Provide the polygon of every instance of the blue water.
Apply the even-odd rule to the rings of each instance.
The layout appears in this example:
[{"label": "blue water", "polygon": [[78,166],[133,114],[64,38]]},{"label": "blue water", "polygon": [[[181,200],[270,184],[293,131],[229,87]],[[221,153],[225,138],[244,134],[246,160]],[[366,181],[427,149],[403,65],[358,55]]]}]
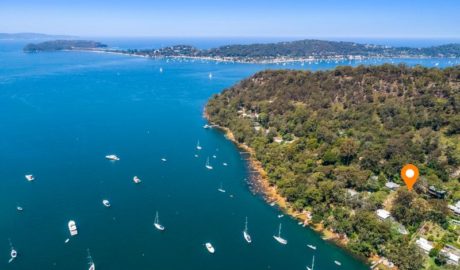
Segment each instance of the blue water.
[{"label": "blue water", "polygon": [[[368,269],[365,265],[334,245],[322,240],[319,235],[288,217],[278,218],[279,210],[266,204],[261,197],[252,193],[247,184],[250,173],[243,156],[219,131],[203,129],[202,111],[207,98],[255,72],[268,68],[327,69],[339,64],[360,64],[356,62],[272,65],[234,64],[196,61],[192,62],[165,61],[115,55],[75,52],[24,54],[21,50],[24,41],[0,41],[0,269],[87,269],[87,251],[88,247],[98,269],[304,269],[315,254],[317,269],[336,269],[334,259],[342,262],[342,269]],[[460,63],[455,59],[408,60],[408,63],[442,67]],[[65,245],[64,240],[69,237],[67,222],[71,219],[76,220],[80,234]],[[290,243],[282,247],[271,236],[276,233],[280,221],[283,225],[283,235]],[[250,246],[245,243],[241,235],[247,215],[253,242]],[[155,211],[160,211],[160,220],[167,228],[163,233],[153,229]],[[9,238],[20,254],[13,263],[9,264]],[[211,241],[217,250],[213,256],[208,253],[202,244]],[[116,153],[122,161],[109,163],[103,156]],[[136,40],[121,40],[113,44],[119,46],[136,44]],[[215,170],[209,171],[204,168],[208,155]],[[23,176],[32,172],[37,179],[28,183]],[[104,208],[101,203],[102,199],[110,199],[112,208]],[[139,186],[132,183],[134,174],[144,180]],[[216,41],[196,41],[197,45],[210,46]],[[317,245],[317,252],[306,247],[308,243]],[[201,151],[194,149],[198,139],[203,147]],[[221,182],[227,193],[216,191]],[[369,60],[368,64],[379,64],[382,60]],[[16,210],[18,204],[24,208],[23,213]],[[207,77],[211,71],[213,75],[212,81]]]}]

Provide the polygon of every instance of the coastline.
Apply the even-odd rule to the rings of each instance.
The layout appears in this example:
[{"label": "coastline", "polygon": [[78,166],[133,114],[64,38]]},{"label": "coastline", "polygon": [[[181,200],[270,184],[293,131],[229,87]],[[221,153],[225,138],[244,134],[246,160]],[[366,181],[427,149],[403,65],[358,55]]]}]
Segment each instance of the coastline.
[{"label": "coastline", "polygon": [[356,256],[347,249],[348,239],[345,235],[338,234],[329,229],[325,228],[322,223],[316,224],[311,223],[310,213],[305,211],[301,212],[295,210],[292,206],[277,190],[276,186],[270,185],[267,173],[264,169],[260,161],[256,159],[254,149],[243,143],[238,142],[235,138],[233,132],[228,128],[212,123],[205,109],[202,116],[210,123],[212,127],[218,129],[223,132],[225,137],[236,145],[239,149],[243,150],[249,154],[248,163],[249,166],[252,170],[253,176],[251,180],[260,188],[260,192],[266,202],[273,206],[273,203],[277,205],[281,211],[295,219],[304,227],[308,226],[318,233],[322,235],[322,239],[326,241],[331,241],[348,252],[353,256],[364,261],[370,265],[372,270],[378,266],[383,266],[383,269],[390,269],[381,264],[384,258],[375,254],[369,257],[362,257]]},{"label": "coastline", "polygon": [[[438,59],[438,57],[404,55],[386,56],[366,56],[356,55],[358,56],[337,55],[326,57],[277,57],[264,59],[241,57],[216,57],[194,56],[179,55],[177,56],[154,56],[143,54],[129,53],[122,51],[98,49],[69,49],[64,51],[92,52],[95,53],[103,53],[128,56],[153,59],[166,59],[177,60],[200,61],[211,61],[223,63],[257,64],[284,64],[291,63],[314,64],[318,62],[358,61],[363,61],[371,59],[377,59],[381,60],[388,59]],[[449,59],[460,59],[455,57],[445,57]]]}]

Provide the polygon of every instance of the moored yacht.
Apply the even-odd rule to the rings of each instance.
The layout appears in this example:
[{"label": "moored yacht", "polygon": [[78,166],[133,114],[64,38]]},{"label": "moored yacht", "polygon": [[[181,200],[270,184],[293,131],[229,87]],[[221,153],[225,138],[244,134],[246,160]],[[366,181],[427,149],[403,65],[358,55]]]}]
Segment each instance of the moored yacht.
[{"label": "moored yacht", "polygon": [[76,225],[75,221],[71,220],[68,223],[68,228],[71,236],[74,236],[78,234],[77,226]]},{"label": "moored yacht", "polygon": [[246,216],[245,227],[245,228],[243,232],[244,239],[248,242],[246,243],[251,243],[252,241],[251,237],[248,232],[248,219]]},{"label": "moored yacht", "polygon": [[341,262],[336,260],[334,262],[336,265],[341,266]]},{"label": "moored yacht", "polygon": [[224,189],[223,190],[223,186],[221,182],[219,189],[218,187],[218,191],[224,193],[227,191]]},{"label": "moored yacht", "polygon": [[109,154],[111,155],[106,155],[105,158],[109,160],[115,161],[119,161],[120,159],[119,157],[113,154]]},{"label": "moored yacht", "polygon": [[315,250],[316,250],[316,246],[309,244],[307,246],[312,249]]},{"label": "moored yacht", "polygon": [[211,170],[214,168],[210,165],[209,158],[208,156],[205,167],[210,170]]},{"label": "moored yacht", "polygon": [[196,147],[197,150],[202,150],[202,146],[201,148],[200,144],[198,140]]},{"label": "moored yacht", "polygon": [[314,266],[315,256],[313,256],[312,261],[311,267],[308,267],[307,265],[307,270],[314,270]]},{"label": "moored yacht", "polygon": [[16,210],[17,208],[17,211],[23,211],[23,208],[21,206],[17,206]]},{"label": "moored yacht", "polygon": [[102,202],[103,205],[108,208],[109,207],[112,205],[110,204],[109,200],[104,199]]},{"label": "moored yacht", "polygon": [[88,264],[89,266],[88,270],[95,270],[95,264],[90,254],[89,248],[87,251],[88,251]]},{"label": "moored yacht", "polygon": [[212,245],[212,244],[208,242],[208,243],[205,244],[205,246],[209,253],[213,254],[214,252],[215,254],[215,249]]},{"label": "moored yacht", "polygon": [[34,176],[32,174],[29,174],[25,175],[26,180],[30,182],[31,181],[35,180]]},{"label": "moored yacht", "polygon": [[10,258],[8,262],[9,263],[10,263],[16,258],[18,254],[17,252],[10,241],[10,245],[11,249],[10,254]]},{"label": "moored yacht", "polygon": [[139,177],[135,176],[133,178],[133,182],[137,184],[141,183],[141,181]]},{"label": "moored yacht", "polygon": [[281,237],[281,231],[282,227],[281,222],[279,226],[279,231],[278,235],[274,235],[273,238],[278,242],[281,244],[286,245],[288,243],[287,240]]},{"label": "moored yacht", "polygon": [[159,215],[157,210],[155,218],[154,223],[155,228],[161,231],[164,231],[165,229],[165,227],[164,226],[160,224],[159,219]]}]

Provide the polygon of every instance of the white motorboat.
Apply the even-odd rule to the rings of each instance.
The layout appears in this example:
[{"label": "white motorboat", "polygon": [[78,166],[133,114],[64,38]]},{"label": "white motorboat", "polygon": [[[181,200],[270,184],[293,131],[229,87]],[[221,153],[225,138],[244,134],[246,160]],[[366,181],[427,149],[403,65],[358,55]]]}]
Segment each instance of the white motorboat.
[{"label": "white motorboat", "polygon": [[161,231],[164,231],[165,229],[165,227],[164,226],[160,224],[159,219],[159,215],[157,210],[155,218],[154,223],[155,228]]},{"label": "white motorboat", "polygon": [[341,262],[336,260],[334,262],[336,265],[341,266]]},{"label": "white motorboat", "polygon": [[212,244],[208,242],[208,243],[205,244],[205,246],[209,253],[213,254],[214,252],[215,254],[215,249]]},{"label": "white motorboat", "polygon": [[133,178],[133,182],[137,184],[141,183],[141,179],[139,177],[135,176]]},{"label": "white motorboat", "polygon": [[65,241],[66,244],[69,243],[70,239],[68,237]]},{"label": "white motorboat", "polygon": [[105,158],[112,161],[119,161],[120,159],[119,157],[113,154],[109,154],[111,155],[106,155]]},{"label": "white motorboat", "polygon": [[32,174],[29,174],[25,175],[26,180],[30,182],[31,181],[35,180],[34,176]]},{"label": "white motorboat", "polygon": [[281,222],[279,226],[279,231],[278,235],[274,235],[273,238],[278,242],[281,244],[285,245],[289,242],[287,240],[281,237],[281,231],[282,227]]},{"label": "white motorboat", "polygon": [[206,124],[202,127],[206,129],[212,128],[211,127],[211,126],[207,124]]},{"label": "white motorboat", "polygon": [[76,225],[75,221],[71,220],[68,223],[68,228],[71,236],[74,236],[78,234],[77,226]]},{"label": "white motorboat", "polygon": [[227,166],[229,165],[225,162],[223,162],[223,166]]},{"label": "white motorboat", "polygon": [[209,158],[208,156],[205,167],[210,170],[211,170],[214,168],[210,165]]},{"label": "white motorboat", "polygon": [[209,79],[212,79],[213,78],[213,74],[211,73],[208,74]]},{"label": "white motorboat", "polygon": [[246,216],[245,227],[245,228],[243,232],[244,239],[245,239],[247,243],[251,243],[252,241],[251,237],[248,232],[248,219]]},{"label": "white motorboat", "polygon": [[161,158],[161,161],[166,162],[168,160],[165,158]]},{"label": "white motorboat", "polygon": [[17,208],[17,211],[23,211],[23,208],[21,206],[17,206],[16,210]]},{"label": "white motorboat", "polygon": [[102,202],[103,205],[108,208],[109,207],[112,205],[110,204],[109,200],[104,199]]},{"label": "white motorboat", "polygon": [[314,266],[315,256],[313,256],[312,261],[311,267],[308,267],[307,265],[307,270],[314,270]]},{"label": "white motorboat", "polygon": [[316,250],[316,246],[310,244],[306,245],[311,249]]}]

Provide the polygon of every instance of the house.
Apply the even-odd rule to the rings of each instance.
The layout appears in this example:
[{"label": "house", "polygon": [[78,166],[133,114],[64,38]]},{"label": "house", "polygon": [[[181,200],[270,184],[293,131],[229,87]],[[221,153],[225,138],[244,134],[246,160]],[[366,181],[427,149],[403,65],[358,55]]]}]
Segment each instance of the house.
[{"label": "house", "polygon": [[420,237],[417,241],[416,239],[416,243],[425,253],[429,253],[433,247],[432,243],[427,240],[428,239],[422,238]]},{"label": "house", "polygon": [[282,143],[283,141],[284,140],[280,137],[275,137],[274,136],[273,141],[277,143]]},{"label": "house", "polygon": [[446,194],[446,191],[439,189],[433,186],[431,186],[428,188],[428,192],[432,197],[440,199],[444,199]]},{"label": "house", "polygon": [[386,210],[382,209],[377,209],[379,210],[376,210],[377,215],[380,219],[385,220],[391,216],[390,212]]},{"label": "house", "polygon": [[460,215],[460,207],[458,207],[459,203],[458,201],[456,205],[448,205],[448,207],[454,214],[459,215]]},{"label": "house", "polygon": [[400,186],[399,184],[389,181],[385,183],[385,186],[391,190],[395,190],[399,188]]}]

